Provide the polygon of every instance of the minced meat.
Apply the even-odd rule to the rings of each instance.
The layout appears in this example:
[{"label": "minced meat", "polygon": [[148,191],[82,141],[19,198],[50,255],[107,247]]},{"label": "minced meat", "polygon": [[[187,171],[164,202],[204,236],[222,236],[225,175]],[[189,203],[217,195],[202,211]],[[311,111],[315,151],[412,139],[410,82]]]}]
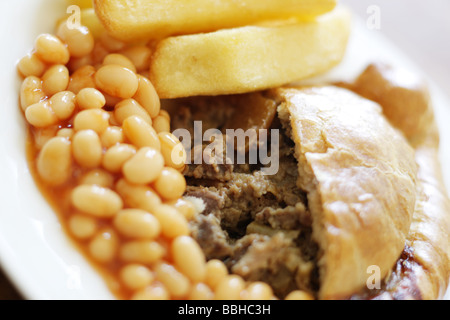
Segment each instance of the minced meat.
[{"label": "minced meat", "polygon": [[[312,219],[308,207],[306,195],[297,185],[298,175],[297,162],[294,156],[293,143],[281,127],[279,120],[275,117],[270,128],[280,130],[279,153],[279,171],[273,175],[265,175],[261,173],[262,164],[231,164],[224,161],[224,164],[189,164],[184,172],[188,185],[185,196],[198,198],[203,200],[205,207],[201,215],[191,222],[192,235],[200,245],[208,259],[219,259],[225,262],[230,271],[250,281],[262,281],[270,284],[276,295],[282,298],[296,288],[313,292],[316,280],[316,258],[317,246],[311,238]],[[238,109],[234,103],[234,98],[196,97],[171,102],[172,129],[185,128],[192,130],[194,121],[203,121],[203,129],[216,128],[224,132],[224,126]]]}]

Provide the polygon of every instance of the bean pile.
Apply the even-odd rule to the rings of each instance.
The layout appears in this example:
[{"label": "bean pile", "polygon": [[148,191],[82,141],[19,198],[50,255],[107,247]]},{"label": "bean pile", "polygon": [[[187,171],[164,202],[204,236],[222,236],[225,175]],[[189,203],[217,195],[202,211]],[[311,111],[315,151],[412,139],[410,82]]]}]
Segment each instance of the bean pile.
[{"label": "bean pile", "polygon": [[[85,25],[70,29],[64,20],[57,28],[56,35],[44,34],[37,37],[33,50],[18,62],[18,71],[24,78],[20,91],[20,106],[30,127],[30,166],[41,189],[60,214],[62,224],[84,253],[104,274],[110,288],[121,299],[275,299],[271,287],[264,283],[247,283],[237,275],[230,275],[223,262],[216,260],[207,261],[199,245],[190,237],[189,222],[197,213],[195,206],[182,198],[187,184],[182,173],[185,166],[186,154],[179,140],[170,133],[170,115],[161,108],[160,100],[152,84],[147,77],[152,50],[145,44],[126,44],[112,38],[105,32],[94,35]],[[293,292],[287,299],[301,299],[310,298],[301,292]]]}]

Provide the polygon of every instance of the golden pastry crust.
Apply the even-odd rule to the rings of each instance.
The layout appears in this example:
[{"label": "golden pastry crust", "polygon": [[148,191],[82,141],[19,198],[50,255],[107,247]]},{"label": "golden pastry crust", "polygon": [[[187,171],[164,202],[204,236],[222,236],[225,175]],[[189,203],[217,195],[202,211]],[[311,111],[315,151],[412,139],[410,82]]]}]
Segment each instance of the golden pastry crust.
[{"label": "golden pastry crust", "polygon": [[418,146],[427,136],[426,132],[434,122],[433,111],[430,105],[430,96],[426,84],[423,79],[412,73],[383,63],[375,63],[368,66],[364,72],[360,75],[350,89],[365,97],[378,103],[382,106],[384,115],[386,116],[393,126],[401,130],[413,146]]},{"label": "golden pastry crust", "polygon": [[450,202],[442,177],[441,166],[438,155],[439,141],[439,133],[434,120],[433,110],[427,90],[421,79],[411,74],[407,77],[403,77],[405,72],[388,65],[378,63],[368,67],[352,86],[353,90],[381,104],[384,113],[393,125],[402,130],[415,150],[415,156],[419,169],[418,174],[417,201],[412,224],[407,239],[407,247],[392,274],[386,281],[382,289],[378,292],[367,292],[354,298],[399,299],[438,299],[443,297],[449,282],[450,272]]},{"label": "golden pastry crust", "polygon": [[368,267],[374,265],[379,267],[383,277],[387,276],[402,252],[410,227],[416,201],[416,182],[417,166],[414,160],[414,151],[403,136],[389,124],[383,115],[380,106],[345,89],[330,86],[299,89],[279,89],[272,92],[280,103],[279,110],[280,117],[292,130],[292,137],[296,145],[296,156],[299,163],[300,187],[308,193],[308,202],[313,218],[313,238],[318,242],[321,249],[318,259],[320,274],[320,284],[319,299],[335,299],[345,298],[364,289],[368,276]]}]

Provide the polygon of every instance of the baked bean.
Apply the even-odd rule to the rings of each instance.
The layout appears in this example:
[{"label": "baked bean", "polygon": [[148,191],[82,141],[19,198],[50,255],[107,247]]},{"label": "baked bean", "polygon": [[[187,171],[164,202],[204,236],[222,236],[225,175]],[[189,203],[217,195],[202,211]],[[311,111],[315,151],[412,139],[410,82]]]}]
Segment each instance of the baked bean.
[{"label": "baked bean", "polygon": [[74,134],[74,130],[71,128],[62,128],[57,132],[57,136],[59,137],[63,137],[68,139],[72,139],[72,138]]},{"label": "baked bean", "polygon": [[159,113],[159,116],[166,118],[169,123],[170,123],[171,119],[169,113],[165,110],[161,109]]},{"label": "baked bean", "polygon": [[304,291],[298,290],[294,291],[293,291],[286,296],[285,300],[314,300],[314,297],[308,293]]},{"label": "baked bean", "polygon": [[170,123],[165,116],[159,115],[157,117],[153,119],[153,126],[157,133],[165,132],[170,132]]},{"label": "baked bean", "polygon": [[132,61],[125,56],[121,54],[115,53],[111,53],[106,56],[103,61],[103,65],[118,65],[126,68],[136,73],[136,68],[133,63]]},{"label": "baked bean", "polygon": [[205,256],[202,250],[199,245],[195,240],[188,236],[181,236],[174,239],[171,245],[171,251],[174,262],[178,270],[179,270],[191,280],[194,282],[201,282],[205,279],[206,273],[206,263]]},{"label": "baked bean", "polygon": [[210,300],[214,299],[214,293],[206,284],[202,283],[197,283],[192,289],[189,295],[189,300]]},{"label": "baked bean", "polygon": [[106,56],[110,53],[106,47],[102,44],[100,42],[96,42],[94,46],[94,48],[91,54],[92,60],[93,61],[92,65],[94,65],[101,64]]},{"label": "baked bean", "polygon": [[79,26],[69,27],[66,23],[62,23],[58,28],[57,32],[57,36],[66,44],[71,56],[77,58],[85,56],[89,54],[93,51],[94,45],[94,40],[93,36],[87,27],[83,26]]},{"label": "baked bean", "polygon": [[69,91],[62,91],[55,94],[49,99],[51,107],[53,111],[59,120],[64,120],[69,119],[72,115],[76,107],[75,102],[75,94]]},{"label": "baked bean", "polygon": [[112,188],[114,185],[114,177],[108,172],[104,170],[100,169],[93,169],[82,175],[80,179],[80,184],[91,185],[97,185],[106,188]]},{"label": "baked bean", "polygon": [[138,208],[150,212],[155,212],[156,208],[161,205],[161,200],[158,195],[154,190],[147,186],[135,185],[129,183],[124,179],[120,179],[116,184],[116,189],[123,199],[127,206],[134,208]]},{"label": "baked bean", "polygon": [[108,112],[110,116],[110,121],[109,121],[111,126],[113,126],[120,127],[121,125],[116,119],[113,111],[108,111]]},{"label": "baked bean", "polygon": [[137,91],[139,82],[137,77],[135,73],[128,69],[118,65],[106,65],[97,70],[95,77],[95,82],[98,88],[108,94],[117,97],[125,99],[133,97]]},{"label": "baked bean", "polygon": [[154,278],[153,273],[146,266],[138,264],[128,264],[121,269],[119,275],[120,278],[127,288],[133,290],[139,290],[144,288],[151,284]]},{"label": "baked bean", "polygon": [[68,63],[67,66],[70,72],[72,73],[81,68],[89,65],[93,65],[94,62],[90,54],[79,58],[76,58],[72,57]]},{"label": "baked bean", "polygon": [[162,132],[157,134],[161,145],[161,152],[164,158],[166,166],[168,166],[180,171],[182,171],[185,167],[187,156],[186,151],[181,143],[178,138],[169,132]]},{"label": "baked bean", "polygon": [[43,128],[36,128],[33,130],[34,144],[37,150],[41,150],[43,147],[48,141],[56,136],[58,131],[58,126],[56,125],[55,125]]},{"label": "baked bean", "polygon": [[20,102],[22,110],[25,111],[29,106],[44,100],[46,96],[43,90],[42,83],[41,79],[37,77],[33,76],[29,76],[22,82],[20,92]]},{"label": "baked bean", "polygon": [[88,109],[80,112],[75,116],[73,124],[75,131],[87,130],[91,130],[95,131],[99,135],[103,133],[107,129],[109,125],[109,114],[105,111],[101,109]]},{"label": "baked bean", "polygon": [[101,187],[96,185],[79,185],[73,189],[71,196],[72,205],[77,209],[84,213],[101,218],[108,218],[112,217],[123,208],[123,202],[119,195],[110,189]]},{"label": "baked bean", "polygon": [[160,195],[163,199],[168,200],[174,200],[180,198],[184,193],[186,189],[186,181],[183,175],[178,171],[174,169],[169,167],[165,167],[160,174],[156,180],[153,185],[155,189]]},{"label": "baked bean", "polygon": [[[119,103],[123,100],[123,99],[116,97],[110,95],[104,92],[102,92],[102,93],[105,98],[105,105],[108,109],[112,109]],[[118,124],[119,126],[119,123]]]},{"label": "baked bean", "polygon": [[47,183],[53,186],[60,185],[66,182],[71,176],[72,165],[71,144],[68,139],[60,137],[54,137],[45,144],[39,154],[37,160],[37,170],[40,177]]},{"label": "baked bean", "polygon": [[124,134],[131,143],[133,143],[137,148],[150,147],[156,150],[161,150],[161,143],[156,132],[151,125],[146,122],[139,116],[130,116],[123,121],[123,130]]},{"label": "baked bean", "polygon": [[166,237],[170,239],[185,235],[189,235],[189,226],[187,221],[184,216],[171,206],[162,204],[156,207],[151,213],[159,220],[161,227],[162,234]]},{"label": "baked bean", "polygon": [[95,63],[93,64],[96,70],[98,70],[104,65],[101,63]]},{"label": "baked bean", "polygon": [[102,45],[110,52],[116,52],[121,50],[125,47],[125,43],[121,41],[114,38],[107,33],[106,32],[101,35],[99,40]]},{"label": "baked bean", "polygon": [[166,253],[165,248],[161,246],[158,242],[154,241],[133,241],[124,243],[121,247],[119,255],[121,259],[125,262],[138,263],[149,265],[154,263],[160,260]]},{"label": "baked bean", "polygon": [[117,126],[108,126],[108,128],[102,133],[100,137],[101,141],[103,147],[108,148],[109,148],[117,144],[123,143],[124,141],[123,129]]},{"label": "baked bean", "polygon": [[57,117],[53,111],[49,102],[50,101],[42,101],[32,105],[27,108],[25,112],[25,116],[28,122],[35,127],[40,128],[47,127],[55,124],[59,121]]},{"label": "baked bean", "polygon": [[152,83],[146,78],[138,74],[139,84],[138,89],[136,93],[133,98],[145,109],[151,118],[155,118],[159,115],[161,106],[159,97]]},{"label": "baked bean", "polygon": [[169,201],[168,204],[170,204],[174,206],[187,220],[191,220],[196,217],[197,214],[199,213],[194,204],[190,201],[181,198],[173,201]]},{"label": "baked bean", "polygon": [[256,282],[252,283],[246,288],[244,296],[246,300],[270,300],[274,297],[272,289],[268,284],[261,282]]},{"label": "baked bean", "polygon": [[96,70],[92,65],[87,65],[77,70],[71,75],[69,83],[67,90],[77,94],[84,88],[96,88],[95,80],[95,76]]},{"label": "baked bean", "polygon": [[64,65],[68,63],[70,56],[70,54],[65,44],[61,42],[58,38],[52,35],[48,34],[42,34],[37,37],[35,44],[36,55],[43,61],[50,64],[59,64]]},{"label": "baked bean", "polygon": [[21,75],[25,77],[32,76],[41,77],[44,72],[46,68],[46,64],[34,53],[30,53],[20,59],[17,65],[18,70],[21,74]]},{"label": "baked bean", "polygon": [[175,299],[179,299],[186,296],[189,292],[190,288],[190,283],[188,279],[172,265],[165,263],[160,263],[155,267],[156,279],[163,283],[171,295]]},{"label": "baked bean", "polygon": [[80,90],[76,96],[76,102],[80,109],[100,109],[104,107],[106,103],[106,100],[104,96],[101,92],[94,88],[84,88]]},{"label": "baked bean", "polygon": [[122,54],[132,61],[133,65],[136,67],[137,71],[141,71],[149,69],[152,52],[150,48],[144,45],[137,45],[135,46],[126,48],[120,51],[121,55]]},{"label": "baked bean", "polygon": [[71,216],[68,223],[69,229],[72,234],[79,239],[88,239],[94,236],[97,231],[97,222],[94,218],[80,214],[76,214]]},{"label": "baked bean", "polygon": [[72,144],[73,146],[73,154],[76,161],[80,166],[87,168],[94,168],[100,166],[102,159],[102,148],[100,140],[98,135],[95,131],[91,130],[81,130],[74,135]]},{"label": "baked bean", "polygon": [[170,299],[170,295],[166,288],[161,284],[160,283],[156,283],[136,292],[131,298],[133,300],[168,300]]},{"label": "baked bean", "polygon": [[144,184],[153,183],[160,174],[164,166],[164,160],[160,152],[152,148],[146,147],[141,149],[123,165],[122,170],[124,176],[129,182],[137,184]]},{"label": "baked bean", "polygon": [[139,75],[143,76],[143,77],[148,79],[150,78],[150,74],[149,70],[142,70],[144,71],[140,71],[139,74]]},{"label": "baked bean", "polygon": [[66,90],[68,86],[70,78],[69,77],[69,72],[66,66],[62,65],[54,65],[47,70],[44,74],[42,78],[43,82],[43,89],[45,93],[49,96],[51,96],[58,92]]},{"label": "baked bean", "polygon": [[102,166],[110,172],[117,173],[121,171],[124,164],[127,161],[136,154],[136,150],[134,146],[127,144],[119,144],[113,146],[107,150],[103,158],[102,162]]},{"label": "baked bean", "polygon": [[114,230],[110,229],[106,229],[95,236],[90,242],[88,248],[91,255],[94,259],[100,262],[106,263],[112,261],[115,257],[117,253],[119,245],[119,240]]},{"label": "baked bean", "polygon": [[241,277],[234,275],[228,275],[223,278],[217,285],[215,292],[215,300],[241,300],[241,294],[245,287],[245,283]]},{"label": "baked bean", "polygon": [[147,112],[136,100],[132,99],[127,99],[122,101],[115,105],[115,109],[114,112],[117,120],[121,125],[124,120],[132,116],[138,116],[148,123],[150,125],[152,124],[152,120]]},{"label": "baked bean", "polygon": [[206,284],[213,289],[215,289],[222,280],[227,276],[228,276],[228,272],[227,268],[223,262],[219,260],[214,259],[209,261],[208,261],[206,265]]},{"label": "baked bean", "polygon": [[127,237],[136,238],[147,239],[151,240],[159,236],[161,227],[159,221],[151,214],[143,210],[137,209],[124,209],[119,212],[114,219],[114,225],[119,232],[123,235]]}]

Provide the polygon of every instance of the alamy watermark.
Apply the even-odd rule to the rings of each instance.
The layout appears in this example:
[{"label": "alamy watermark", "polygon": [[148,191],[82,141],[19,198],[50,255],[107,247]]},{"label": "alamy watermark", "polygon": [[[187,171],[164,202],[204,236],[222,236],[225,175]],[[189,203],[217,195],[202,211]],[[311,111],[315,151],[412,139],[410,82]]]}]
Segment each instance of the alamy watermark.
[{"label": "alamy watermark", "polygon": [[366,22],[366,25],[369,30],[381,30],[381,10],[380,6],[376,5],[372,5],[367,8],[366,14],[367,13],[368,14],[368,18]]},{"label": "alamy watermark", "polygon": [[[263,175],[275,175],[279,169],[279,142],[280,134],[278,129],[273,129],[269,130],[265,129],[250,129],[246,131],[242,129],[227,129],[224,133],[217,129],[208,129],[203,132],[202,121],[194,121],[194,134],[193,138],[190,131],[186,129],[177,129],[173,133],[182,143],[186,156],[182,155],[182,150],[175,148],[172,152],[172,161],[175,163],[180,163],[185,159],[187,164],[201,164],[214,165],[239,164],[262,165],[261,171]],[[269,141],[269,133],[270,135],[270,144]]]},{"label": "alamy watermark", "polygon": [[373,290],[377,289],[377,290],[381,289],[381,270],[379,266],[376,265],[372,265],[367,268],[367,274],[370,274],[366,282],[366,285],[369,290]]},{"label": "alamy watermark", "polygon": [[79,6],[75,5],[71,5],[67,7],[66,13],[71,15],[67,18],[67,28],[69,29],[73,29],[80,28],[81,26],[81,9]]}]

